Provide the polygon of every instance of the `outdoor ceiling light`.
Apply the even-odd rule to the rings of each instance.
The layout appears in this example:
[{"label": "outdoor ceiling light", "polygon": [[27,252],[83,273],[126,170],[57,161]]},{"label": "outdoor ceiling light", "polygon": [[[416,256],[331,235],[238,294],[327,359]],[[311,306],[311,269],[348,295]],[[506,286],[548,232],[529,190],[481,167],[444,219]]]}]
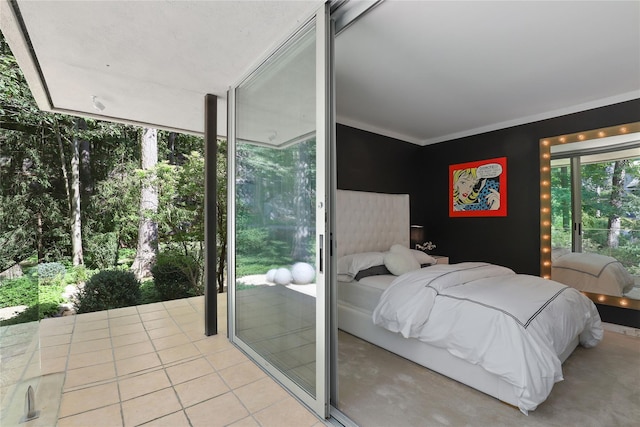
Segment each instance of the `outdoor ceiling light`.
[{"label": "outdoor ceiling light", "polygon": [[98,100],[97,97],[98,96],[93,95],[92,98],[93,108],[100,112],[101,112],[105,109],[105,105]]}]

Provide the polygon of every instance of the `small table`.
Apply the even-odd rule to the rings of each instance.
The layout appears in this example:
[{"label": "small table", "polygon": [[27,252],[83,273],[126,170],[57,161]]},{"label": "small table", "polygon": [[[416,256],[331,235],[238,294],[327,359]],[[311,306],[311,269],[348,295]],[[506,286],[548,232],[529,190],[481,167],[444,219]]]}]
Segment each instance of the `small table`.
[{"label": "small table", "polygon": [[436,258],[436,264],[449,264],[449,257],[447,256],[435,255],[431,255],[435,260]]}]

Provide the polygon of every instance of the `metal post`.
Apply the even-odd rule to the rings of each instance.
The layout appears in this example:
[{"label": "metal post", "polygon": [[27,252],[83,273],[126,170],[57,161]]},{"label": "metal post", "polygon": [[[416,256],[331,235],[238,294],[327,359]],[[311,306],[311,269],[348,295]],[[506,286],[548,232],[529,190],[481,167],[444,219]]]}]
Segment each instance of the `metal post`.
[{"label": "metal post", "polygon": [[216,247],[217,237],[217,96],[208,93],[205,97],[205,121],[204,144],[205,176],[204,201],[205,205],[204,214],[205,271],[204,280],[205,287],[204,291],[205,295],[204,315],[205,319],[205,336],[217,335],[217,296],[218,292],[216,268],[217,264],[217,251]]}]

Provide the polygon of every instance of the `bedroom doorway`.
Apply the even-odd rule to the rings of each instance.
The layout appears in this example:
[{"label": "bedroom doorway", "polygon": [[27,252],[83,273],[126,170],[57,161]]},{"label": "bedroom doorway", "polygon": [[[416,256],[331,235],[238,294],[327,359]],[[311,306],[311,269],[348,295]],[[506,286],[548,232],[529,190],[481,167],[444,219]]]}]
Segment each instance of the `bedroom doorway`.
[{"label": "bedroom doorway", "polygon": [[331,35],[326,4],[286,42],[229,92],[229,262],[229,338],[251,358],[322,418],[329,416],[329,330],[328,326],[329,242],[330,221],[328,197],[328,163],[332,134],[330,130]]}]

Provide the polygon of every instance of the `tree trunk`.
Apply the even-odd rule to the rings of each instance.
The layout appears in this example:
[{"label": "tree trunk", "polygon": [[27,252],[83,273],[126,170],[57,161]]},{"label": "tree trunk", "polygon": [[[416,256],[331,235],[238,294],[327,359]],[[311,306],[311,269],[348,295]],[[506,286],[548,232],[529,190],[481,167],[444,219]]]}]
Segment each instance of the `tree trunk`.
[{"label": "tree trunk", "polygon": [[73,266],[83,265],[82,235],[81,228],[81,211],[79,163],[80,160],[79,149],[80,140],[79,142],[78,131],[82,125],[80,122],[85,120],[79,118],[75,120],[75,133],[72,142],[71,177],[71,210],[70,214],[71,220],[71,235]]},{"label": "tree trunk", "polygon": [[[566,231],[571,229],[571,209],[569,200],[563,197],[561,205],[563,229]],[[569,188],[569,172],[567,167],[561,167],[560,172],[561,188],[565,189]]]},{"label": "tree trunk", "polygon": [[43,223],[42,212],[38,210],[37,215],[37,242],[36,244],[37,248],[37,252],[38,264],[44,262],[44,254],[43,231]]},{"label": "tree trunk", "polygon": [[58,143],[58,147],[61,165],[61,170],[63,177],[65,188],[67,203],[68,212],[71,213],[71,197],[69,183],[68,175],[66,165],[66,158],[65,160],[63,145],[58,123],[54,117],[54,125],[56,137]]},{"label": "tree trunk", "polygon": [[168,135],[168,139],[167,143],[169,152],[169,164],[174,165],[176,164],[175,147],[175,142],[177,134],[174,132],[170,132]]},{"label": "tree trunk", "polygon": [[[157,223],[151,219],[149,213],[153,213],[157,212],[158,206],[158,193],[152,179],[146,179],[142,186],[140,204],[140,219],[138,235],[138,242],[136,256],[132,266],[133,273],[140,279],[151,275],[151,270],[157,254],[158,248],[158,230]],[[143,128],[141,144],[142,154],[142,170],[149,170],[156,166],[158,158],[157,141],[157,129]]]},{"label": "tree trunk", "polygon": [[[87,206],[91,196],[93,193],[93,179],[91,171],[91,142],[85,138],[80,138],[80,181],[83,206]],[[84,119],[80,119],[80,128],[85,131],[87,127]]]},{"label": "tree trunk", "polygon": [[611,248],[616,248],[619,246],[620,226],[621,220],[619,214],[622,207],[624,192],[624,187],[625,169],[630,161],[626,160],[620,160],[615,162],[612,177],[612,186],[610,200],[610,204],[613,208],[608,220],[608,225],[607,246]]}]

